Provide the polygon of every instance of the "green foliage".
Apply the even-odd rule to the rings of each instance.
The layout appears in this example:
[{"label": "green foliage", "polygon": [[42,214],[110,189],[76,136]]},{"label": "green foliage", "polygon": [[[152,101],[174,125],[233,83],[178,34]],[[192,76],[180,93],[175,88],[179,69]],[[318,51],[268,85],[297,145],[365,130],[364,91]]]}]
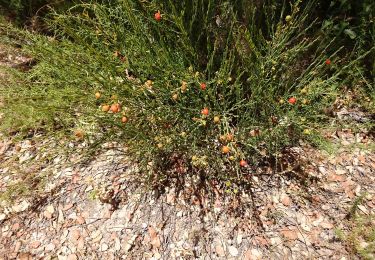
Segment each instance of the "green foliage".
[{"label": "green foliage", "polygon": [[346,231],[339,229],[336,230],[336,236],[343,242],[344,242],[351,253],[359,255],[363,259],[369,260],[374,259],[375,255],[375,220],[374,215],[367,216],[363,215],[358,215],[349,222],[350,226],[350,230]]},{"label": "green foliage", "polygon": [[364,215],[358,212],[358,206],[366,200],[367,193],[363,193],[355,199],[352,206],[349,211],[347,215],[349,230],[345,230],[337,229],[335,231],[337,237],[343,242],[344,242],[349,250],[348,251],[354,254],[358,254],[361,258],[366,259],[373,259],[375,256],[375,216],[372,214],[368,215]]},{"label": "green foliage", "polygon": [[49,4],[47,3],[51,1],[41,0],[0,0],[0,11],[2,11],[16,18],[18,23],[19,22],[24,22],[25,18],[29,18],[37,12],[39,8],[40,8],[44,5]]},{"label": "green foliage", "polygon": [[[118,0],[105,3],[81,3],[62,13],[52,13],[48,23],[54,37],[23,35],[32,44],[24,46],[39,62],[27,75],[5,90],[5,120],[7,126],[24,129],[32,127],[59,128],[70,131],[77,127],[84,130],[88,139],[102,137],[124,141],[142,171],[141,177],[152,183],[162,181],[179,174],[199,172],[202,177],[242,183],[265,160],[276,160],[284,147],[297,144],[301,138],[313,143],[320,126],[328,118],[322,111],[336,99],[342,82],[368,53],[356,50],[347,56],[338,38],[329,34],[320,33],[321,23],[312,14],[315,1],[296,1],[291,4],[280,4],[275,1],[266,1],[262,4],[239,0],[235,1],[214,0],[200,1],[141,1]],[[121,104],[121,113],[102,112],[103,104]],[[161,14],[159,22],[153,16],[159,9]],[[248,165],[242,168],[238,162],[245,159]],[[224,145],[230,148],[228,153],[221,152]],[[101,98],[95,99],[95,92],[101,92]],[[287,101],[292,97],[296,99],[295,105]],[[204,108],[208,108],[208,115],[202,114]],[[124,116],[129,120],[125,123],[120,122]],[[214,122],[214,116],[219,116],[219,122]],[[206,88],[202,90],[201,83],[206,83]],[[233,138],[224,137],[233,134]]]},{"label": "green foliage", "polygon": [[356,216],[358,207],[363,201],[365,197],[368,194],[364,193],[363,194],[355,199],[351,208],[348,214],[348,217],[351,218]]},{"label": "green foliage", "polygon": [[[374,46],[375,38],[374,14],[375,2],[370,0],[359,1],[337,0],[332,0],[330,1],[325,1],[324,6],[325,10],[323,13],[326,17],[323,23],[323,32],[328,35],[337,37],[342,45],[345,45],[347,49],[356,46],[356,50],[365,50],[370,52],[367,58],[363,60],[357,65],[356,70],[352,71],[351,76],[346,79],[352,82],[352,86],[356,86],[360,85],[364,86],[368,93],[375,93],[374,85],[375,71],[375,52],[373,46]],[[362,81],[367,80],[366,84],[355,84]]]},{"label": "green foliage", "polygon": [[30,28],[37,31],[41,31],[45,29],[43,26],[42,20],[44,16],[48,14],[51,8],[57,9],[61,11],[66,9],[77,3],[83,2],[79,0],[0,0],[0,14],[5,16],[19,26],[23,26],[25,25]]}]

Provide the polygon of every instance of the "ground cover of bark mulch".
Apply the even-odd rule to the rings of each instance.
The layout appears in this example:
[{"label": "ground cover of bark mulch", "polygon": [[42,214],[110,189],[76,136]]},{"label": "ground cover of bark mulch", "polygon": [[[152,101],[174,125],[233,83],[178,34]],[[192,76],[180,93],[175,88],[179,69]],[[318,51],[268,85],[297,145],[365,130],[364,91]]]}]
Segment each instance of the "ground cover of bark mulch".
[{"label": "ground cover of bark mulch", "polygon": [[[349,253],[343,243],[336,238],[335,229],[347,229],[348,216],[357,198],[364,197],[357,206],[362,215],[375,214],[375,174],[375,152],[365,148],[374,142],[363,134],[354,135],[348,130],[333,134],[332,142],[340,143],[341,147],[333,156],[307,146],[290,148],[304,163],[303,176],[295,177],[291,172],[287,174],[254,174],[251,192],[236,192],[229,187],[217,187],[216,194],[207,194],[202,196],[195,192],[194,179],[178,193],[174,188],[167,187],[164,193],[156,196],[154,192],[137,187],[132,174],[136,169],[129,164],[122,147],[111,144],[104,147],[104,152],[85,165],[74,165],[74,154],[69,157],[56,157],[50,165],[42,167],[40,173],[51,170],[41,196],[16,200],[10,205],[2,205],[0,216],[1,222],[0,251],[4,259],[48,259],[56,257],[60,259],[196,259],[254,259],[307,258],[336,259],[349,258]],[[32,150],[38,155],[38,146],[27,141],[23,141],[17,145],[1,142],[2,163],[12,157],[17,164],[33,159],[25,157]],[[17,172],[11,172],[9,166],[1,169],[1,192],[5,192],[9,184],[17,180]],[[356,147],[359,142],[363,148]]]}]

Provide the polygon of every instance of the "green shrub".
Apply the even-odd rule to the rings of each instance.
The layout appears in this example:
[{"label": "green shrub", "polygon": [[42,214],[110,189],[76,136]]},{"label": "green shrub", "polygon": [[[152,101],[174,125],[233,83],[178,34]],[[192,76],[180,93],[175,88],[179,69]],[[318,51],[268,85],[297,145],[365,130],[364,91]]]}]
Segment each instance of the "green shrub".
[{"label": "green shrub", "polygon": [[0,14],[5,16],[9,19],[13,21],[17,26],[26,26],[36,31],[45,31],[45,29],[42,21],[44,17],[48,14],[52,7],[61,11],[65,10],[75,4],[84,1],[71,0],[67,0],[63,1],[59,0],[0,0]]},{"label": "green shrub", "polygon": [[[374,46],[375,38],[374,14],[375,2],[370,0],[358,1],[336,0],[333,0],[324,2],[320,1],[323,5],[319,15],[325,18],[322,28],[324,33],[328,36],[338,38],[338,43],[345,47],[345,51],[351,51],[354,46],[356,50],[361,50],[370,51],[370,52],[367,58],[360,61],[357,65],[355,69],[351,71],[351,75],[346,78],[347,81],[351,83],[351,87],[364,87],[364,90],[371,95],[374,95],[375,91],[374,87],[375,69],[375,51],[373,47]],[[366,79],[366,84],[360,84]]]},{"label": "green shrub", "polygon": [[[341,82],[356,64],[365,54],[359,52],[353,57],[341,53],[342,47],[337,45],[337,38],[320,33],[321,24],[311,13],[314,6],[314,1],[303,2],[297,1],[290,6],[267,0],[263,5],[246,1],[221,1],[217,0],[197,1],[143,1],[117,0],[106,4],[92,3],[79,4],[62,14],[54,13],[48,25],[56,34],[48,38],[31,36],[29,50],[39,63],[28,75],[26,83],[13,87],[6,100],[7,125],[14,125],[13,118],[36,119],[33,126],[58,126],[65,130],[82,129],[88,139],[104,138],[124,142],[129,148],[129,152],[141,169],[141,177],[153,183],[186,173],[199,173],[202,178],[212,178],[236,182],[247,181],[249,177],[264,160],[277,162],[283,148],[297,144],[301,138],[314,144],[319,129],[328,117],[322,112],[336,100]],[[28,101],[23,104],[25,109],[11,108],[15,97],[28,97]],[[104,105],[120,104],[122,112],[116,113],[101,111]],[[160,9],[161,20],[155,19],[155,14]],[[95,92],[100,93],[100,98],[95,99]]]},{"label": "green shrub", "polygon": [[29,18],[33,16],[42,6],[46,5],[51,1],[41,0],[0,0],[0,11],[4,12],[9,16],[15,18],[18,23],[24,22]]},{"label": "green shrub", "polygon": [[335,231],[336,235],[346,246],[348,250],[351,254],[360,256],[361,259],[365,259],[367,260],[374,259],[375,255],[375,219],[373,214],[368,215],[358,214],[348,221],[349,230],[345,230],[337,229]]}]

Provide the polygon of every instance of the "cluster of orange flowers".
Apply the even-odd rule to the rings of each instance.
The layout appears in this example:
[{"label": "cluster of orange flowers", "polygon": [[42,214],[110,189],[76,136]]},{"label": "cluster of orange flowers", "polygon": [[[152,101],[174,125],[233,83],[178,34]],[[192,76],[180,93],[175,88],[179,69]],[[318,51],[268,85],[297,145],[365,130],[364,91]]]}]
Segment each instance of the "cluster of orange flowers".
[{"label": "cluster of orange flowers", "polygon": [[[121,112],[121,105],[117,102],[116,102],[111,105],[105,104],[104,103],[101,107],[101,110],[104,112],[110,112],[114,114]],[[126,123],[128,122],[128,118],[126,117],[124,113],[123,114],[122,118],[121,116],[121,121],[122,123]],[[102,98],[101,97],[100,91],[95,93],[95,98],[98,99]]]}]

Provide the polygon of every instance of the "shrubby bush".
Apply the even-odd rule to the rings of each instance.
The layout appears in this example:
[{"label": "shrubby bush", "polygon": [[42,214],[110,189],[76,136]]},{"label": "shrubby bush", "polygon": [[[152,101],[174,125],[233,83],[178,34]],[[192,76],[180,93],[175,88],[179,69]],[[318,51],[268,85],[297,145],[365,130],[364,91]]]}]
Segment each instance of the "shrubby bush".
[{"label": "shrubby bush", "polygon": [[[203,178],[223,180],[233,182],[246,182],[261,163],[267,162],[276,166],[283,148],[297,145],[301,139],[314,144],[319,141],[318,129],[327,122],[326,108],[332,106],[343,82],[358,63],[368,53],[351,47],[352,53],[345,51],[339,37],[326,32],[325,24],[314,15],[315,1],[294,1],[285,4],[274,1],[259,2],[214,0],[198,1],[143,1],[115,0],[102,3],[81,3],[62,13],[53,13],[47,23],[54,37],[30,36],[29,52],[40,62],[30,72],[25,84],[29,87],[25,94],[25,85],[12,88],[13,93],[8,96],[8,125],[13,125],[11,118],[25,117],[25,121],[20,120],[24,128],[35,127],[35,119],[40,127],[51,127],[76,133],[77,138],[86,138],[95,144],[104,140],[119,140],[129,147],[129,153],[141,170],[140,178],[154,184],[180,175],[197,174]],[[27,95],[29,99],[23,108],[11,109],[13,97],[21,99]]]}]

